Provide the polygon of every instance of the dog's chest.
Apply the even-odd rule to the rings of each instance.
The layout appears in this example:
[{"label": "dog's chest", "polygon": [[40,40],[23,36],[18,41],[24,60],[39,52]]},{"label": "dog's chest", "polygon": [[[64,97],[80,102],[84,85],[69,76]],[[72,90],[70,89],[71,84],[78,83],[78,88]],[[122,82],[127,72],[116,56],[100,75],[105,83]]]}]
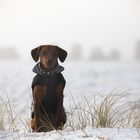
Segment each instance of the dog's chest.
[{"label": "dog's chest", "polygon": [[60,85],[58,84],[62,82],[58,80],[60,79],[58,79],[55,77],[51,77],[51,78],[44,80],[44,85],[46,86],[45,97],[43,97],[51,101],[55,99],[56,98],[57,90],[56,89],[57,85]]},{"label": "dog's chest", "polygon": [[[36,85],[41,85],[46,87],[45,93],[43,98],[42,105],[46,107],[44,108],[51,108],[56,106],[57,102],[57,93],[58,95],[57,91],[58,92],[57,88],[59,85],[63,85],[63,89],[65,85],[65,80],[62,74],[60,74],[62,73],[58,74],[55,76],[49,77],[40,75],[36,75],[33,80],[32,84],[32,88],[33,90]],[[63,94],[62,92],[61,94]]]}]

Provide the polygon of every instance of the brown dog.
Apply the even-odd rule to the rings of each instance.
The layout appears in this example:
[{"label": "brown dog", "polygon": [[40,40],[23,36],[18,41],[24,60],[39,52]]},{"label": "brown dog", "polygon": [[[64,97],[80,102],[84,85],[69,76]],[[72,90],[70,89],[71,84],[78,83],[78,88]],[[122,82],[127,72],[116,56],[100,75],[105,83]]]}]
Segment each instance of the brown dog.
[{"label": "brown dog", "polygon": [[[41,45],[31,51],[32,58],[37,62],[38,62],[34,68],[33,67],[33,71],[37,74],[34,78],[32,84],[33,105],[33,110],[32,114],[31,127],[34,131],[39,132],[43,132],[50,131],[56,129],[62,129],[62,128],[66,121],[66,114],[63,105],[63,91],[66,83],[64,78],[62,74],[61,73],[64,69],[63,67],[58,64],[58,57],[62,63],[63,62],[64,62],[67,56],[67,52],[57,46],[49,45]],[[39,62],[37,61],[40,60]]]}]

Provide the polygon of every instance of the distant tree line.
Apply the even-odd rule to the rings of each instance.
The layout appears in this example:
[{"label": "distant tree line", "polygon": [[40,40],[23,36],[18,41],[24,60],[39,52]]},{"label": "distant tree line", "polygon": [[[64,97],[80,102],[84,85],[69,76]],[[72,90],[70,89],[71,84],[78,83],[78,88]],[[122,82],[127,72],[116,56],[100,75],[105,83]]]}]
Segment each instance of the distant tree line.
[{"label": "distant tree line", "polygon": [[[88,52],[88,55],[86,59],[92,61],[102,61],[111,60],[118,61],[122,59],[122,57],[120,53],[117,49],[114,49],[110,50],[109,54],[106,55],[100,47],[96,47],[96,49],[94,46],[94,48],[89,51],[91,52]],[[18,53],[16,48],[12,47],[6,47],[0,46],[0,59],[8,59],[13,60],[11,59],[16,59],[20,58],[19,55],[20,57],[19,53]],[[73,60],[76,61],[83,59],[84,59],[84,55],[82,54],[84,54],[82,46],[78,44],[76,44],[72,46],[70,51],[69,52],[69,60]],[[134,55],[134,59],[138,61],[140,61],[140,41],[139,39],[136,43],[134,50],[135,50]]]},{"label": "distant tree line", "polygon": [[[119,50],[115,49],[110,50],[109,54],[106,55],[102,49],[100,47],[96,47],[96,49],[94,46],[93,50],[92,48],[88,54],[88,57],[85,59],[92,61],[105,61],[109,60],[118,61],[122,59],[121,52],[120,54]],[[78,45],[73,45],[75,46],[72,46],[70,51],[69,54],[69,59],[71,60],[75,60],[75,61],[83,59],[83,54],[84,54],[82,46]],[[140,61],[140,40],[136,42],[134,55],[134,59],[138,61]]]},{"label": "distant tree line", "polygon": [[139,60],[140,62],[140,39],[138,42],[137,40],[135,52],[135,56],[136,60]]},{"label": "distant tree line", "polygon": [[[107,60],[120,60],[121,58],[121,57],[120,53],[116,50],[111,50],[109,55],[107,57],[102,50],[102,48],[101,50],[98,46],[98,48],[95,48],[90,51],[87,59],[91,61],[99,61],[104,60],[102,61]],[[69,59],[71,60],[75,60],[75,61],[83,59],[83,51],[81,46],[79,45],[74,45],[71,49]]]},{"label": "distant tree line", "polygon": [[103,51],[101,50],[103,49],[97,48],[96,49],[92,49],[89,55],[89,60],[120,60],[121,59],[121,55],[120,55],[119,51],[115,50],[111,50],[109,54],[107,55],[105,55]]},{"label": "distant tree line", "polygon": [[2,47],[0,49],[0,60],[5,60],[6,59],[11,60],[19,58],[19,55],[17,51],[14,47],[4,47],[6,48]]}]

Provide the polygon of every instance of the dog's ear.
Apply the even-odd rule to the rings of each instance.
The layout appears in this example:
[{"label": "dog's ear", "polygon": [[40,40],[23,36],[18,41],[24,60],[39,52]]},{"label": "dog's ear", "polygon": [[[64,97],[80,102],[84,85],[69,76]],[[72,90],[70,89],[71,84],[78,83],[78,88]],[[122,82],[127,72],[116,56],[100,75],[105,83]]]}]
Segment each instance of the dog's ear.
[{"label": "dog's ear", "polygon": [[56,45],[58,53],[58,57],[61,62],[64,62],[67,56],[67,52],[64,50],[57,46]]},{"label": "dog's ear", "polygon": [[35,62],[37,62],[39,59],[39,54],[41,47],[42,46],[40,46],[32,50],[31,51],[31,55]]}]

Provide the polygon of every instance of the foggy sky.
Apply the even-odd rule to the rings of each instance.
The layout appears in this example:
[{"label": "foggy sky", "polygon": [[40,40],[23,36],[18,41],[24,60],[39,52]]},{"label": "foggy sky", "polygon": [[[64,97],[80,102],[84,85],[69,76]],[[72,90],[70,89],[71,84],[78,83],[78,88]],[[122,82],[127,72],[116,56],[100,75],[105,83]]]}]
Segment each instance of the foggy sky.
[{"label": "foggy sky", "polygon": [[132,53],[135,46],[136,41],[140,39],[140,0],[0,0],[0,47],[7,47],[12,46],[17,47],[20,53],[25,57],[30,56],[30,50],[35,47],[41,44],[56,44],[63,48],[65,48],[69,50],[71,46],[75,44],[79,44],[84,47],[85,52],[90,51],[91,48],[99,46],[101,48],[107,53],[111,48],[118,48],[122,53],[126,57],[132,57]]}]

